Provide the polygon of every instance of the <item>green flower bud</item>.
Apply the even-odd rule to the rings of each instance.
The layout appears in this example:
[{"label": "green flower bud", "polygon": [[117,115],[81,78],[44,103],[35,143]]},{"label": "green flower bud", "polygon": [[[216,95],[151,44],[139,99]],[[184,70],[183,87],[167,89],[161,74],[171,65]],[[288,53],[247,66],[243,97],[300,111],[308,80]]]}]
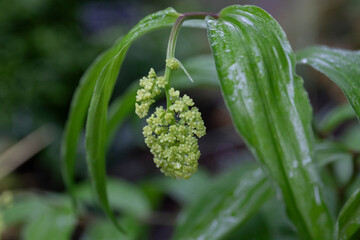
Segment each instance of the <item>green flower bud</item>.
[{"label": "green flower bud", "polygon": [[[188,179],[193,173],[197,171],[198,161],[200,154],[198,147],[198,138],[205,135],[206,129],[200,113],[194,105],[193,100],[185,94],[182,98],[179,91],[172,88],[169,91],[171,105],[166,110],[162,107],[157,107],[154,113],[146,120],[147,124],[143,129],[143,134],[145,138],[145,142],[154,156],[154,161],[157,167],[167,176],[171,176],[178,179]],[[146,116],[150,106],[154,101],[154,97],[160,93],[153,93],[154,90],[164,88],[167,84],[163,77],[157,77],[154,71],[150,70],[148,78],[144,78],[140,80],[141,89],[139,89],[136,99],[138,103],[136,103],[136,112],[141,118]]]},{"label": "green flower bud", "polygon": [[162,77],[157,77],[155,71],[151,68],[148,74],[148,77],[144,77],[141,79],[139,84],[141,88],[137,91],[135,109],[136,114],[141,118],[145,117],[148,113],[151,104],[155,102],[154,98],[161,93],[161,88],[165,88],[166,82],[164,78]]},{"label": "green flower bud", "polygon": [[176,70],[180,67],[180,63],[179,60],[178,60],[175,58],[169,58],[171,59],[166,59],[166,66],[172,70]]}]

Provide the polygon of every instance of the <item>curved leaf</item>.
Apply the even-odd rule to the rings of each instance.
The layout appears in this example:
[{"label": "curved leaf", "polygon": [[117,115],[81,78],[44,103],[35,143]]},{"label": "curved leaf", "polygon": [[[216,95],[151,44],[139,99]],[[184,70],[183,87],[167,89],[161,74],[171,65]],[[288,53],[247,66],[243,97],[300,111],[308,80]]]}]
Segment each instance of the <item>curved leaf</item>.
[{"label": "curved leaf", "polygon": [[355,111],[360,120],[360,51],[353,51],[331,48],[323,46],[316,46],[307,48],[296,53],[298,62],[302,64],[308,64],[328,77],[338,85],[347,97],[349,102]]},{"label": "curved leaf", "polygon": [[360,228],[360,188],[358,188],[350,197],[348,201],[346,202],[339,215],[336,225],[335,237],[340,240],[346,240],[351,238]]},{"label": "curved leaf", "polygon": [[219,239],[223,238],[233,230],[246,222],[253,214],[257,212],[264,203],[272,196],[274,192],[261,169],[254,164],[249,164],[246,166],[242,165],[219,179],[213,182],[211,186],[193,203],[186,209],[180,217],[174,237],[174,239]]},{"label": "curved leaf", "polygon": [[208,35],[225,101],[233,118],[234,124],[252,152],[261,163],[268,173],[280,187],[286,204],[288,214],[303,239],[331,239],[333,223],[321,194],[318,174],[313,163],[313,135],[311,127],[311,107],[301,79],[295,73],[295,56],[281,27],[270,15],[260,8],[253,6],[231,6],[221,11],[219,20],[207,17]]},{"label": "curved leaf", "polygon": [[100,203],[109,217],[118,228],[121,229],[117,223],[116,219],[111,210],[108,202],[106,184],[105,158],[107,133],[107,117],[108,105],[113,89],[116,80],[122,63],[128,49],[133,41],[147,32],[167,26],[175,22],[179,14],[170,8],[150,15],[146,17],[142,20],[120,41],[114,47],[112,52],[113,56],[110,61],[106,64],[97,80],[91,100],[87,119],[86,130],[86,145],[87,159],[92,182],[94,186],[96,194]]},{"label": "curved leaf", "polygon": [[113,55],[113,49],[110,49],[99,56],[96,59],[81,78],[80,83],[75,92],[72,101],[69,116],[65,128],[61,146],[62,172],[65,185],[71,196],[72,197],[73,205],[76,206],[76,201],[74,189],[74,174],[75,160],[79,137],[83,128],[85,119],[88,109],[93,90],[95,86],[96,81],[100,75],[103,68]]}]

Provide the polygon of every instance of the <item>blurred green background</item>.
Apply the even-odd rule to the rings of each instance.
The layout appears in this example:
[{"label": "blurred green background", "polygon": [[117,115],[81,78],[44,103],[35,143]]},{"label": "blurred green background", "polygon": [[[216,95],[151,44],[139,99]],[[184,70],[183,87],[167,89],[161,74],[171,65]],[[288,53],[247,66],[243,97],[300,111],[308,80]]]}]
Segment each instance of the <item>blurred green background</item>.
[{"label": "blurred green background", "polygon": [[[194,0],[170,1],[159,0],[105,1],[13,0],[0,0],[0,167],[0,191],[9,190],[17,190],[42,193],[50,191],[60,193],[64,191],[59,169],[60,157],[59,153],[62,131],[67,118],[71,98],[82,74],[97,55],[110,46],[118,38],[123,35],[143,17],[155,11],[171,6],[179,12],[202,11],[217,12],[226,6],[234,4],[253,4],[262,7],[276,18],[287,34],[290,42],[295,50],[310,45],[321,44],[355,50],[360,48],[360,0],[307,0],[285,1],[277,0],[243,1]],[[178,193],[175,189],[175,197],[167,192],[160,196],[150,183],[155,180],[155,185],[167,184],[157,179],[162,177],[153,163],[151,154],[145,146],[141,134],[142,121],[132,116],[118,132],[108,154],[109,175],[138,184],[151,203],[165,215],[155,218],[160,222],[152,226],[147,233],[150,239],[168,239],[172,232],[172,223],[183,202],[175,200],[184,198],[180,184]],[[203,114],[209,134],[200,141],[201,157],[200,161],[201,171],[194,181],[200,180],[195,184],[205,184],[212,177],[240,161],[250,159],[242,141],[235,132],[219,91],[215,89],[202,88],[186,91],[195,101]],[[170,29],[165,29],[151,34],[137,41],[130,50],[120,73],[114,97],[122,94],[130,83],[145,75],[150,67],[160,71],[164,66],[165,52]],[[323,76],[305,67],[297,69],[304,78],[316,114],[321,117],[334,106],[344,102],[344,96],[338,88]],[[182,28],[178,42],[177,57],[182,61],[196,56],[210,53],[205,30]],[[80,147],[76,174],[78,182],[88,179],[84,159],[84,149]],[[5,233],[4,239],[19,239],[19,226]],[[89,224],[77,223],[76,230],[79,236]],[[106,228],[102,232],[111,231],[107,224],[96,226]],[[337,134],[347,131],[341,127]],[[27,137],[27,141],[20,142]]]}]

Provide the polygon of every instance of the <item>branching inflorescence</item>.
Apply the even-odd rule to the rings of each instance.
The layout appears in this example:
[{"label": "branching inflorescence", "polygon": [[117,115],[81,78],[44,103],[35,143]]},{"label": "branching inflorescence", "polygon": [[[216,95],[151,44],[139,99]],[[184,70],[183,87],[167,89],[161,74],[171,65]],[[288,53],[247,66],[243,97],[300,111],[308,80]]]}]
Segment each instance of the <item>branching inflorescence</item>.
[{"label": "branching inflorescence", "polygon": [[[180,92],[171,87],[166,95],[170,98],[170,105],[165,109],[161,106],[156,108],[155,112],[146,120],[148,125],[143,128],[143,133],[146,143],[154,157],[154,162],[166,176],[171,176],[175,178],[181,178],[188,179],[197,169],[200,152],[198,148],[198,138],[205,135],[206,129],[200,113],[197,107],[194,107],[194,102],[187,94],[180,98]],[[141,118],[145,117],[148,113],[151,104],[155,102],[154,98],[161,93],[162,88],[167,92],[168,79],[162,76],[158,77],[152,68],[147,76],[140,80],[140,88],[137,93],[136,100],[136,114]],[[178,69],[177,60],[166,60],[167,67],[173,70]]]},{"label": "branching inflorescence", "polygon": [[208,13],[195,13],[191,14],[182,14],[176,21],[171,31],[168,45],[166,63],[166,68],[164,76],[157,76],[152,68],[147,77],[143,77],[140,81],[140,88],[137,93],[136,100],[136,113],[140,118],[144,118],[148,113],[151,104],[155,102],[155,98],[164,89],[167,101],[167,108],[165,109],[161,106],[156,108],[155,112],[146,120],[148,125],[143,128],[143,134],[145,138],[145,142],[154,156],[154,162],[166,176],[171,176],[178,179],[188,179],[197,170],[200,153],[198,145],[198,139],[206,134],[206,129],[200,113],[197,107],[194,107],[194,101],[186,94],[180,97],[180,92],[170,87],[170,76],[172,71],[182,68],[192,82],[192,79],[182,64],[174,57],[175,53],[175,46],[180,27],[186,18],[193,19],[204,18]]}]

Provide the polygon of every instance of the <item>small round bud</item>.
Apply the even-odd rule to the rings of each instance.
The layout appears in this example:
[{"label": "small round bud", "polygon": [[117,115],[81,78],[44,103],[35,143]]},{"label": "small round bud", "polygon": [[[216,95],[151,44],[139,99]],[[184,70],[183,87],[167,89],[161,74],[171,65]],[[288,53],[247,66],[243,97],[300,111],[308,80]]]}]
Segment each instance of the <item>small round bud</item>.
[{"label": "small round bud", "polygon": [[168,84],[167,83],[164,77],[162,76],[160,77],[158,77],[156,83],[159,88],[166,88],[164,87]]},{"label": "small round bud", "polygon": [[177,70],[180,66],[180,65],[179,61],[175,58],[169,58],[171,59],[166,59],[166,66],[172,70]]},{"label": "small round bud", "polygon": [[205,133],[205,126],[200,113],[196,107],[188,108],[194,105],[193,101],[189,96],[179,97],[180,93],[172,88],[169,92],[172,97],[177,98],[167,111],[162,107],[156,108],[155,113],[151,115],[147,121],[148,125],[144,127],[143,132],[146,144],[147,144],[154,156],[154,161],[157,167],[167,176],[171,176],[178,179],[180,178],[187,179],[197,170],[198,160],[200,156],[200,152],[198,148],[198,141],[197,137],[202,137]]},{"label": "small round bud", "polygon": [[155,102],[154,98],[161,93],[161,88],[166,88],[164,87],[168,84],[167,83],[164,78],[165,77],[157,77],[155,71],[151,68],[148,74],[148,77],[144,77],[141,79],[139,84],[141,88],[137,91],[135,107],[136,109],[135,111],[137,115],[141,118],[145,117],[148,113],[151,104]]}]

